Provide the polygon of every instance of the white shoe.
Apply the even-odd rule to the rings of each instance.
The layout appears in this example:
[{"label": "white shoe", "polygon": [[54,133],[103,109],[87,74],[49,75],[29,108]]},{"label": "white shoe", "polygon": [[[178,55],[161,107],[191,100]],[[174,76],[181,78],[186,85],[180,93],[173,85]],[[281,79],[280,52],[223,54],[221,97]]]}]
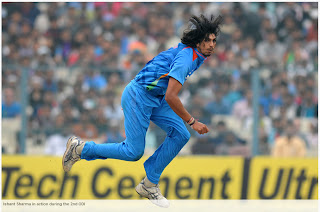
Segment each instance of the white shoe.
[{"label": "white shoe", "polygon": [[75,163],[80,160],[81,160],[81,156],[80,158],[81,152],[79,155],[76,151],[76,147],[81,146],[79,145],[84,145],[85,142],[82,141],[78,138],[74,136],[73,136],[69,138],[66,146],[66,150],[63,156],[62,163],[63,168],[65,172],[69,172],[71,169],[74,163]]},{"label": "white shoe", "polygon": [[157,186],[150,187],[146,187],[144,183],[144,179],[143,179],[140,184],[137,185],[135,189],[138,194],[143,197],[147,198],[154,204],[161,207],[168,208],[170,205],[169,201],[162,195],[159,188],[159,184],[155,185]]}]

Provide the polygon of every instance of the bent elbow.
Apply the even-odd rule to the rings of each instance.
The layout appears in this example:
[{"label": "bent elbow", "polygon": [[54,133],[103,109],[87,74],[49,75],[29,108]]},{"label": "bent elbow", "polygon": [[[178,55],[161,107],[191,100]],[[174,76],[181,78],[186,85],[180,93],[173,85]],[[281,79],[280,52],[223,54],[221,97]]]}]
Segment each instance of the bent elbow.
[{"label": "bent elbow", "polygon": [[173,95],[169,94],[166,94],[165,97],[166,102],[169,104],[171,103],[173,99]]}]

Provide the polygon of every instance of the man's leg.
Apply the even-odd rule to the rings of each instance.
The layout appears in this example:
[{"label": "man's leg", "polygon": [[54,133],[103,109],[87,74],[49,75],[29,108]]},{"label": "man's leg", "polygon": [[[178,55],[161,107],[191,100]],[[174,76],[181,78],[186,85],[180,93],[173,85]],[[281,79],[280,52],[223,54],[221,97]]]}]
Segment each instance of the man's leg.
[{"label": "man's leg", "polygon": [[150,117],[152,112],[152,108],[154,103],[148,101],[147,97],[140,88],[137,88],[130,83],[126,88],[123,93],[121,102],[124,113],[125,119],[124,123],[125,127],[126,139],[120,143],[116,143],[96,144],[93,142],[87,142],[84,147],[81,154],[81,159],[91,160],[100,159],[105,159],[110,158],[123,160],[130,161],[134,161],[139,160],[142,156],[144,152],[145,144],[145,138],[146,132],[150,122]]},{"label": "man's leg", "polygon": [[185,125],[183,121],[170,107],[164,99],[160,107],[154,109],[152,114],[151,119],[154,123],[163,129],[167,134],[167,136],[163,143],[157,149],[154,154],[145,161],[144,165],[147,177],[153,184],[158,184],[161,175],[166,166],[170,163],[188,141],[190,137],[190,134]]},{"label": "man's leg", "polygon": [[172,110],[165,100],[163,100],[161,106],[153,109],[151,120],[160,127],[167,132],[167,136],[165,140],[159,147],[156,151],[144,164],[145,169],[147,177],[142,180],[135,188],[138,193],[142,196],[150,199],[152,203],[162,207],[169,207],[170,203],[161,193],[158,184],[161,174],[165,168],[173,159],[187,142],[190,138],[190,134],[186,128],[184,124],[182,119]]}]

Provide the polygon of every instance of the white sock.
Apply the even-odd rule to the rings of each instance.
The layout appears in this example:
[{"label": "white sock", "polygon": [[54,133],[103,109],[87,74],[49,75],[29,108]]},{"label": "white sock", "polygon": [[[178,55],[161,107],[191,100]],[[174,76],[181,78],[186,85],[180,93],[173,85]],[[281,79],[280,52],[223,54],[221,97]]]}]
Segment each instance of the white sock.
[{"label": "white sock", "polygon": [[146,176],[144,180],[144,185],[147,187],[153,187],[157,185],[149,181],[149,180]]}]

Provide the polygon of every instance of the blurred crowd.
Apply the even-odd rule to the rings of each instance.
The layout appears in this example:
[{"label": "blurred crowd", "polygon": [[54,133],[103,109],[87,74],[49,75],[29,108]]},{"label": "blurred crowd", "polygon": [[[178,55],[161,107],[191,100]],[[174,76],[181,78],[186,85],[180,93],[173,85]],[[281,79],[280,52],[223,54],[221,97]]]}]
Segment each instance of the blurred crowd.
[{"label": "blurred crowd", "polygon": [[[27,70],[28,84],[25,89],[28,95],[27,119],[27,136],[32,145],[44,145],[44,153],[61,155],[65,147],[65,142],[69,135],[74,134],[85,140],[92,140],[102,143],[123,141],[125,137],[121,104],[121,94],[125,86],[141,69],[146,63],[160,52],[174,46],[178,43],[191,15],[208,14],[221,14],[224,19],[224,25],[218,38],[215,54],[208,58],[198,71],[190,78],[183,88],[180,95],[182,101],[192,115],[210,127],[212,133],[201,136],[192,131],[192,137],[186,153],[191,154],[236,155],[250,156],[252,144],[253,109],[252,71],[260,71],[259,110],[259,154],[279,156],[307,156],[318,147],[318,25],[317,2],[309,3],[286,2],[280,3],[217,3],[201,2],[176,3],[157,2],[153,3],[133,2],[47,3],[2,3],[2,120],[20,117],[22,106],[20,101],[22,93],[20,88],[22,72]],[[147,133],[147,146],[146,151],[152,153],[163,140],[166,134],[152,123]],[[9,153],[4,145],[1,151]],[[17,146],[13,153],[20,151]]]}]

